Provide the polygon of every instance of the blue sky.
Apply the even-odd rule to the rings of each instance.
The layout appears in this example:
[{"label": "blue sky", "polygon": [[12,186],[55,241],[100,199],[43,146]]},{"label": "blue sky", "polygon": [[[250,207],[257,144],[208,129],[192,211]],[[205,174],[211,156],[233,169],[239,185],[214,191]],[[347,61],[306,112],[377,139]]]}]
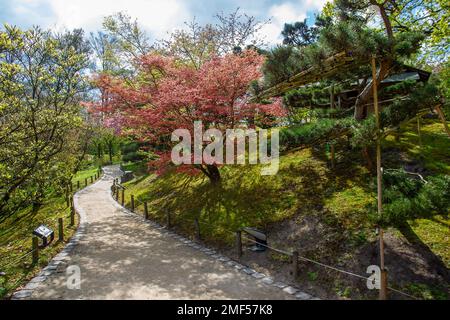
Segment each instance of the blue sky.
[{"label": "blue sky", "polygon": [[221,11],[229,12],[239,7],[246,13],[254,16],[261,20],[272,18],[272,23],[264,27],[261,32],[269,43],[274,44],[280,41],[279,37],[284,22],[293,22],[307,18],[312,18],[322,7],[326,0],[194,0],[0,0],[0,23],[6,23],[25,28],[36,25],[57,30],[77,28],[81,27],[89,32],[99,30],[104,16],[120,11],[125,11],[132,17],[136,18],[153,39],[158,39],[166,37],[168,33],[175,29],[183,27],[183,22],[192,20],[195,16],[200,23],[212,22],[214,14]]}]

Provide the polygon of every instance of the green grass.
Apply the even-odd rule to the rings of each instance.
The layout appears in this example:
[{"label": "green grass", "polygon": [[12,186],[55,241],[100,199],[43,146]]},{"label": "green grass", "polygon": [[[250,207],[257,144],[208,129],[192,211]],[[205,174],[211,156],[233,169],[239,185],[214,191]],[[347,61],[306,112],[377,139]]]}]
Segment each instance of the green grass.
[{"label": "green grass", "polygon": [[[218,245],[233,245],[234,237],[232,232],[243,226],[250,226],[262,228],[288,220],[314,215],[322,222],[346,234],[348,243],[352,246],[360,246],[374,239],[374,227],[369,220],[368,207],[376,204],[376,191],[374,178],[365,168],[359,154],[337,151],[338,164],[335,170],[330,169],[325,146],[319,148],[297,151],[281,156],[279,173],[274,176],[260,176],[261,166],[226,166],[221,168],[222,182],[217,185],[211,185],[208,179],[202,175],[193,176],[172,172],[160,177],[142,172],[142,164],[127,164],[125,168],[136,172],[137,178],[126,184],[125,202],[129,206],[132,193],[137,200],[138,211],[143,211],[141,201],[148,201],[151,217],[164,223],[166,218],[165,209],[172,213],[172,220],[181,232],[193,235],[193,226],[192,219],[199,218],[203,239]],[[427,169],[434,173],[449,173],[450,165],[449,157],[450,141],[443,130],[443,125],[436,120],[425,120],[422,129],[422,148],[417,146],[417,135],[412,124],[404,127],[400,143],[396,143],[393,137],[389,136],[383,144],[383,148],[391,147],[408,154],[411,159],[420,158]],[[431,220],[420,219],[410,222],[414,231],[424,243],[448,265],[450,260],[449,223],[438,216]],[[279,260],[276,255],[271,255],[273,260]],[[341,295],[347,296],[346,287]]]},{"label": "green grass", "polygon": [[405,287],[406,291],[410,294],[416,297],[426,300],[448,300],[448,296],[446,292],[442,290],[428,286],[424,284],[407,284]]},{"label": "green grass", "polygon": [[[422,145],[420,145],[419,137],[417,129],[417,122],[411,122],[401,128],[401,134],[399,143],[395,141],[395,135],[388,136],[383,146],[397,148],[404,152],[411,158],[420,160],[424,167],[432,173],[439,173],[450,174],[450,139],[446,133],[443,125],[439,120],[433,119],[423,119],[421,123],[421,135]],[[439,215],[431,219],[418,219],[410,222],[411,227],[420,239],[437,255],[442,259],[446,266],[450,268],[450,222]]]},{"label": "green grass", "polygon": [[[352,155],[346,154],[335,170],[331,170],[327,164],[324,147],[321,151],[306,149],[281,156],[280,169],[276,176],[260,176],[261,166],[226,166],[221,168],[222,182],[216,186],[211,185],[206,177],[202,175],[192,176],[171,172],[159,178],[153,175],[142,174],[142,163],[125,165],[127,170],[138,170],[136,179],[126,184],[126,204],[130,204],[131,193],[140,201],[147,201],[155,218],[164,221],[165,215],[160,208],[165,207],[173,213],[175,220],[198,218],[205,223],[216,225],[216,228],[207,228],[207,234],[216,240],[232,240],[224,230],[234,231],[243,226],[263,227],[298,215],[321,214],[321,218],[327,223],[346,229],[351,236],[351,241],[361,244],[368,240],[366,230],[372,227],[368,217],[368,206],[376,204],[376,192],[373,184],[374,180],[358,159],[351,159]],[[423,148],[429,148],[425,158],[428,164],[439,164],[442,169],[448,165],[441,147],[450,145],[446,136],[442,137],[443,131],[439,122],[429,120],[423,127]],[[434,248],[448,248],[448,238],[444,237],[434,221],[425,220],[436,232]],[[390,144],[407,152],[414,152],[413,142],[406,139],[414,134],[405,131],[400,144]],[[450,257],[449,251],[438,249],[445,257]],[[429,146],[433,141],[437,141],[437,146]],[[420,220],[415,222],[419,226],[425,222]],[[425,241],[433,240],[423,235]],[[386,143],[390,143],[390,137]]]},{"label": "green grass", "polygon": [[87,183],[90,184],[90,178],[94,179],[94,175],[96,174],[98,175],[99,168],[97,167],[92,167],[78,172],[72,179],[73,188],[74,187],[76,187],[78,181],[80,182],[80,186],[81,188],[84,187],[85,183],[85,179],[87,179]]},{"label": "green grass", "polygon": [[409,123],[401,128],[401,134],[399,143],[395,141],[395,136],[391,135],[387,137],[382,147],[390,147],[397,148],[407,153],[410,157],[421,160],[425,168],[437,173],[441,173],[450,174],[450,139],[446,133],[443,124],[437,120],[431,119],[423,119],[421,127],[421,134],[422,146],[420,145],[416,122]]},{"label": "green grass", "polygon": [[[260,173],[262,166],[230,166],[221,168],[222,182],[217,185],[211,185],[208,179],[202,175],[192,176],[171,172],[158,179],[153,175],[143,175],[126,184],[125,201],[129,206],[132,193],[139,202],[148,201],[151,216],[161,221],[165,221],[164,207],[172,213],[174,221],[189,226],[185,230],[192,229],[192,224],[182,222],[182,220],[192,221],[195,217],[199,219],[205,236],[211,240],[230,244],[234,241],[232,232],[244,226],[249,226],[265,228],[271,224],[300,215],[323,214],[323,208],[327,209],[329,216],[325,217],[330,224],[336,223],[357,230],[366,225],[365,213],[362,207],[369,201],[373,201],[373,195],[362,187],[366,180],[355,177],[368,175],[363,167],[355,165],[350,176],[346,165],[336,173],[328,169],[326,160],[316,156],[312,150],[306,149],[282,156],[278,174],[273,176],[262,176]],[[338,205],[342,201],[346,201],[346,207]]]},{"label": "green grass", "polygon": [[441,216],[435,216],[432,220],[424,219],[418,219],[409,223],[412,229],[423,242],[427,244],[432,251],[441,258],[447,267],[450,268],[450,220],[445,219]]},{"label": "green grass", "polygon": [[[283,174],[265,177],[259,174],[260,166],[245,166],[222,168],[222,183],[213,187],[203,175],[193,176],[174,173],[168,173],[161,179],[154,179],[154,176],[146,176],[126,184],[126,202],[130,203],[130,195],[134,194],[137,200],[148,201],[156,218],[164,219],[164,214],[160,209],[165,207],[173,213],[174,220],[199,218],[202,223],[216,226],[212,228],[205,227],[206,234],[225,240],[229,239],[229,235],[225,230],[233,231],[245,225],[261,226],[265,224],[292,216],[300,204],[300,200],[294,189],[287,186],[283,188],[287,176]],[[280,171],[285,173],[292,163],[297,163],[306,158],[305,154],[298,153],[289,158],[289,163],[285,162]]]},{"label": "green grass", "polygon": [[356,229],[367,224],[367,207],[376,201],[376,194],[372,191],[359,185],[355,185],[349,181],[347,187],[332,194],[330,197],[325,200],[326,208],[334,214],[347,229]]},{"label": "green grass", "polygon": [[[0,281],[0,297],[8,294],[27,280],[33,277],[43,267],[47,265],[48,261],[64,247],[65,243],[59,243],[57,234],[58,226],[57,222],[58,218],[63,218],[64,226],[64,238],[69,239],[76,229],[76,226],[70,226],[70,210],[67,206],[64,197],[55,197],[47,200],[41,208],[35,213],[29,208],[24,209],[2,223],[0,234],[0,270],[8,275]],[[45,224],[55,231],[55,240],[47,248],[40,250],[40,258],[38,265],[33,265],[31,255],[23,256],[31,250],[32,246],[32,231],[41,224]]]},{"label": "green grass", "polygon": [[132,171],[134,174],[139,176],[144,175],[147,171],[148,170],[147,161],[143,161],[139,162],[134,162],[122,163],[122,169],[125,171]]},{"label": "green grass", "polygon": [[[30,206],[18,212],[1,223],[0,228],[0,271],[6,273],[6,277],[0,277],[0,298],[5,298],[15,290],[38,273],[41,268],[46,266],[53,256],[55,256],[65,245],[67,241],[74,233],[78,224],[78,218],[76,215],[75,226],[70,226],[70,209],[68,207],[64,196],[54,196],[45,200],[42,206],[35,213]],[[55,231],[55,239],[50,245],[39,252],[39,262],[35,265],[32,264],[32,258],[30,254],[26,255],[32,250],[32,231],[41,224],[45,224]],[[77,173],[73,181],[82,180],[81,189],[84,185],[84,178],[89,177],[98,171],[95,167]],[[64,242],[58,242],[58,218],[63,218],[64,228]]]}]

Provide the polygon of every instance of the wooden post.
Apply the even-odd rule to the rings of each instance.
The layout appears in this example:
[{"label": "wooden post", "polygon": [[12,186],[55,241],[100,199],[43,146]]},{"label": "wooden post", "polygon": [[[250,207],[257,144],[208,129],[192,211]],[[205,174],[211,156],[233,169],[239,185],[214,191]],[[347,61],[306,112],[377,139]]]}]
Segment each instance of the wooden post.
[{"label": "wooden post", "polygon": [[395,137],[395,142],[400,142],[400,140],[401,130],[399,126],[396,130]]},{"label": "wooden post", "polygon": [[70,198],[68,190],[66,193],[66,206],[69,207],[70,207]]},{"label": "wooden post", "polygon": [[124,208],[125,202],[125,189],[121,189],[121,195],[122,199],[121,204]]},{"label": "wooden post", "polygon": [[64,233],[63,222],[63,218],[58,218],[58,231],[59,241],[62,242],[64,241]]},{"label": "wooden post", "polygon": [[330,149],[331,155],[331,166],[333,170],[335,167],[335,146],[333,142],[331,145],[331,151]]},{"label": "wooden post", "polygon": [[170,211],[168,210],[166,210],[167,228],[170,229],[171,227],[171,218]]},{"label": "wooden post", "polygon": [[196,240],[200,241],[201,239],[200,226],[198,218],[195,218],[194,220],[195,236]]},{"label": "wooden post", "polygon": [[292,256],[292,271],[294,280],[296,280],[298,276],[298,265],[299,255],[298,251],[293,251]]},{"label": "wooden post", "polygon": [[380,289],[379,296],[380,300],[386,300],[388,299],[387,288],[387,271],[385,270],[381,270],[380,277]]},{"label": "wooden post", "polygon": [[85,179],[85,186],[86,188],[88,184],[87,179],[86,177]]},{"label": "wooden post", "polygon": [[80,181],[77,181],[77,190],[81,189],[80,188]]},{"label": "wooden post", "polygon": [[148,207],[147,202],[144,202],[144,216],[145,220],[148,220],[149,219],[148,212]]},{"label": "wooden post", "polygon": [[134,212],[135,208],[134,195],[131,195],[131,211]]},{"label": "wooden post", "polygon": [[[333,170],[335,167],[335,148],[334,143],[332,143],[330,148],[331,160],[331,166]],[[334,84],[332,84],[331,87],[330,106],[333,111],[335,108],[335,97]]]},{"label": "wooden post", "polygon": [[70,218],[70,226],[74,226],[75,222],[75,210],[73,206],[71,207]]},{"label": "wooden post", "polygon": [[330,88],[330,108],[333,109],[334,109],[335,101],[335,95],[334,88],[334,84],[332,84]]},{"label": "wooden post", "polygon": [[422,143],[421,128],[421,119],[419,115],[417,118],[417,129],[419,144],[420,147],[422,147]]},{"label": "wooden post", "polygon": [[[381,217],[382,213],[382,179],[381,156],[380,128],[379,108],[378,103],[377,76],[376,61],[375,56],[372,56],[372,62],[371,60],[372,68],[373,90],[374,109],[376,118],[377,132],[376,149],[377,157],[377,205],[378,213]],[[382,273],[385,272],[384,249],[384,232],[381,227],[379,233],[380,255],[380,268]],[[379,300],[385,300],[387,296],[387,281],[381,281],[380,285]]]},{"label": "wooden post", "polygon": [[67,200],[67,207],[70,208],[72,207],[72,197],[69,193]]},{"label": "wooden post", "polygon": [[236,248],[237,258],[238,260],[241,259],[242,255],[242,235],[241,231],[236,231]]},{"label": "wooden post", "polygon": [[70,181],[69,186],[69,190],[72,195],[73,193],[73,186],[72,181]]},{"label": "wooden post", "polygon": [[33,236],[32,241],[32,262],[33,264],[37,264],[39,259],[39,251],[38,238],[35,236]]},{"label": "wooden post", "polygon": [[443,112],[439,105],[438,104],[435,108],[436,112],[437,112],[440,119],[444,126],[446,132],[449,137],[450,137],[450,130],[449,128]]}]

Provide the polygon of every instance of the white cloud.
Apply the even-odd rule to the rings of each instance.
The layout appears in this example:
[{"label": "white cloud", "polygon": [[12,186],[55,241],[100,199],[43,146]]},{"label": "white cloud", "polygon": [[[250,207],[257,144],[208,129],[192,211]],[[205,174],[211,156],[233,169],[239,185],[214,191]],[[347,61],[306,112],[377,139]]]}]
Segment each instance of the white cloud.
[{"label": "white cloud", "polygon": [[172,30],[180,25],[185,21],[190,19],[189,11],[186,8],[182,0],[166,0],[162,1],[158,0],[75,0],[71,1],[63,0],[17,0],[16,11],[22,15],[39,7],[48,6],[53,12],[53,22],[48,26],[58,29],[70,29],[81,27],[88,31],[94,31],[100,29],[104,17],[120,11],[123,11],[132,17],[138,19],[139,24],[149,31],[156,38],[160,38],[165,36],[167,32]]},{"label": "white cloud", "polygon": [[260,34],[264,36],[267,42],[273,45],[281,42],[281,32],[285,23],[292,23],[298,21],[302,21],[306,18],[308,13],[314,12],[322,9],[325,4],[328,0],[300,0],[295,2],[285,2],[273,5],[269,8],[268,16],[272,18],[272,23],[265,26],[261,29]]},{"label": "white cloud", "polygon": [[[65,29],[82,28],[89,32],[101,29],[103,17],[120,11],[124,11],[133,18],[137,18],[139,24],[155,39],[165,38],[168,32],[172,31],[176,28],[184,28],[183,22],[192,20],[193,16],[199,13],[190,12],[192,2],[200,0],[7,0],[9,4],[21,23],[30,22],[59,30]],[[284,23],[300,21],[306,18],[308,13],[311,14],[321,9],[328,0],[280,0],[268,8],[257,0],[246,2],[246,12],[257,17],[262,20],[266,18],[272,18],[272,23],[264,26],[259,32],[269,44],[273,45],[281,41],[281,33]],[[231,11],[235,10],[235,2],[224,2],[220,9],[210,1],[205,0],[202,14],[211,20],[215,10]],[[210,7],[212,12],[207,12]]]}]

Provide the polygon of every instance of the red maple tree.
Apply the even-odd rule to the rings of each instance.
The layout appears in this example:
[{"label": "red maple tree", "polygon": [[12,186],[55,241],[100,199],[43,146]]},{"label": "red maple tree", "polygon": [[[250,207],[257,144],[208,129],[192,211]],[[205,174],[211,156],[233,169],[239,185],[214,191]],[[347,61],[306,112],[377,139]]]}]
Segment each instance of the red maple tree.
[{"label": "red maple tree", "polygon": [[[262,77],[261,68],[265,58],[251,49],[239,54],[231,54],[221,57],[215,57],[197,69],[181,64],[173,58],[154,54],[145,55],[139,59],[139,71],[133,80],[114,77],[105,74],[97,76],[96,83],[102,94],[101,102],[92,105],[94,111],[105,113],[110,117],[120,119],[120,121],[108,121],[112,123],[120,124],[121,130],[138,138],[152,143],[160,149],[159,159],[151,164],[161,171],[170,164],[171,143],[170,138],[172,131],[182,128],[193,131],[194,121],[202,121],[205,128],[212,126],[222,131],[244,126],[255,127],[255,116],[258,115],[258,119],[271,119],[285,115],[281,102],[277,100],[270,104],[263,105],[251,102],[248,92],[250,83]],[[214,182],[221,180],[217,164],[198,164],[196,165],[182,165],[178,169],[189,170],[195,169],[203,172]]]}]

